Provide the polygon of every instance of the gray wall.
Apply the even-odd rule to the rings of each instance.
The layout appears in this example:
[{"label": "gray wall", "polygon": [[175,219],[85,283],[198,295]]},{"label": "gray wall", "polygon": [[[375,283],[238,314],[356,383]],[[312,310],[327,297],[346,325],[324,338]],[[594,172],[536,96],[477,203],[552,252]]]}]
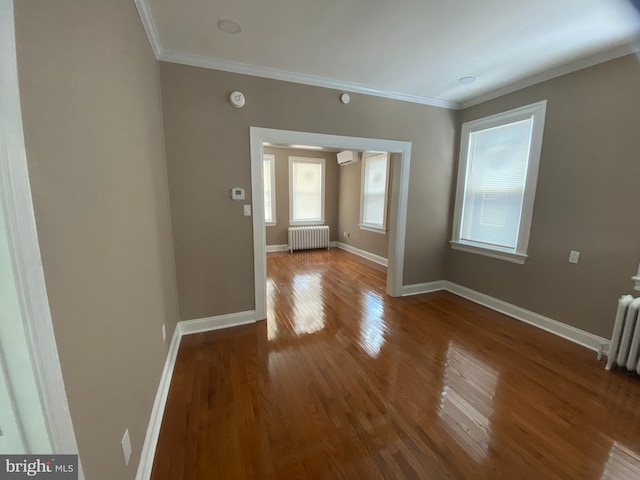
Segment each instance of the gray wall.
[{"label": "gray wall", "polygon": [[[343,243],[387,259],[388,253],[389,234],[388,230],[384,234],[359,228],[360,217],[362,162],[340,166],[340,192],[339,215],[339,241]],[[393,155],[390,155],[390,161],[387,194],[387,227],[389,224],[390,190],[393,180]]]},{"label": "gray wall", "polygon": [[[27,157],[42,259],[56,339],[73,422],[87,480],[133,480],[168,347],[162,343],[161,326],[165,322],[169,339],[178,318],[166,182],[158,67],[132,0],[20,0],[15,2],[18,66]],[[125,468],[120,444],[125,428],[129,428],[133,450],[131,463]]]},{"label": "gray wall", "polygon": [[268,147],[264,147],[264,153],[275,155],[276,205],[276,225],[266,227],[266,245],[281,245],[288,244],[289,210],[289,156],[325,159],[325,224],[330,227],[330,240],[338,240],[338,211],[339,189],[339,167],[335,153],[321,151]]},{"label": "gray wall", "polygon": [[[439,280],[445,277],[444,259],[448,251],[450,194],[453,175],[457,113],[449,110],[353,93],[350,105],[339,103],[339,91],[267,79],[160,62],[167,159],[181,319],[190,319],[254,309],[252,223],[250,217],[243,217],[241,202],[230,201],[229,189],[237,185],[250,192],[249,126],[364,137],[404,140],[413,142],[408,205],[408,221],[404,271],[404,285]],[[236,109],[229,104],[228,97],[233,90],[242,90],[248,102],[244,108]]]},{"label": "gray wall", "polygon": [[[637,57],[627,56],[530,87],[465,110],[460,115],[464,122],[542,100],[548,100],[544,137],[529,247],[530,258],[522,265],[458,251],[448,250],[448,279],[454,282],[606,338],[610,337],[618,297],[632,289],[631,276],[636,272],[640,255],[639,187],[640,171],[640,123],[640,67]],[[567,262],[570,250],[581,251],[580,262],[576,266]]]}]

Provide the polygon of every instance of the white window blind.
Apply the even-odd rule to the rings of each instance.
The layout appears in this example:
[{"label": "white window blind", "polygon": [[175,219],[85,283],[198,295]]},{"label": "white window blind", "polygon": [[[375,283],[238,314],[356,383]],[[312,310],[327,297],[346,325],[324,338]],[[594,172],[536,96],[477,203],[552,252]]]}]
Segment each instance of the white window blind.
[{"label": "white window blind", "polygon": [[291,222],[307,223],[324,222],[324,159],[318,159],[294,157],[290,157],[290,218]]},{"label": "white window blind", "polygon": [[264,205],[265,223],[275,223],[275,174],[274,176],[275,168],[275,160],[273,155],[264,155],[263,160],[263,175],[264,183],[263,187],[264,197]]},{"label": "white window blind", "polygon": [[460,158],[453,224],[452,248],[485,255],[522,264],[526,258],[534,204],[536,185],[542,145],[546,107],[546,100],[502,113],[464,123],[461,134]]},{"label": "white window blind", "polygon": [[386,208],[388,165],[388,155],[384,153],[367,156],[366,152],[363,160],[362,175],[361,221],[361,226],[379,229],[384,229],[386,221]]},{"label": "white window blind", "polygon": [[530,148],[533,119],[528,119],[484,130],[476,131],[470,134],[466,185],[460,239],[514,249],[517,245]]}]

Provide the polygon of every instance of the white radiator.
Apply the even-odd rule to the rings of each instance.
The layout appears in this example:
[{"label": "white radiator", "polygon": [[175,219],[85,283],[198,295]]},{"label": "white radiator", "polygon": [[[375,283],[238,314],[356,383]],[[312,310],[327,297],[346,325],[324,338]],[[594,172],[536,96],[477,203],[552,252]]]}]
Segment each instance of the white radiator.
[{"label": "white radiator", "polygon": [[330,242],[330,233],[329,226],[302,226],[298,227],[288,227],[288,242],[290,251],[306,249],[329,248]]},{"label": "white radiator", "polygon": [[615,364],[626,369],[640,373],[640,322],[638,317],[638,313],[640,309],[640,298],[635,299],[630,295],[624,295],[619,301],[606,368],[608,370]]}]

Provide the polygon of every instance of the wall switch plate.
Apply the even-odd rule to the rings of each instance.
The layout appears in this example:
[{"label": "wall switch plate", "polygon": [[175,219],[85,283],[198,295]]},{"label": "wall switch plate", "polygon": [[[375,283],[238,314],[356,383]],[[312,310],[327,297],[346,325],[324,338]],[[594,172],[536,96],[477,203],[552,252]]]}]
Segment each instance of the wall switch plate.
[{"label": "wall switch plate", "polygon": [[569,263],[577,264],[579,260],[580,254],[580,252],[576,251],[571,251],[569,257]]},{"label": "wall switch plate", "polygon": [[166,343],[166,327],[164,323],[162,326],[162,333],[163,343]]},{"label": "wall switch plate", "polygon": [[251,216],[251,205],[244,205],[244,216]]},{"label": "wall switch plate", "polygon": [[126,466],[128,465],[130,460],[132,451],[131,448],[131,443],[129,434],[128,429],[125,429],[125,432],[121,442],[124,457],[125,465]]}]

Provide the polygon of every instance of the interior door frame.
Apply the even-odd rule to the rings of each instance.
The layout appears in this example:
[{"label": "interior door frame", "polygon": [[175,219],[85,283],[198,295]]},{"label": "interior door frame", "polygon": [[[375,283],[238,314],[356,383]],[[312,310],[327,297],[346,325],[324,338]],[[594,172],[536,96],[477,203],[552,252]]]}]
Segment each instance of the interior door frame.
[{"label": "interior door frame", "polygon": [[389,237],[387,279],[386,291],[389,295],[397,297],[402,295],[409,179],[412,142],[361,137],[355,137],[254,127],[250,127],[251,175],[252,195],[254,262],[255,294],[255,308],[256,320],[266,319],[266,239],[264,222],[262,161],[265,142],[278,145],[310,145],[348,150],[368,151],[384,151],[395,155],[393,163],[393,177],[388,225]]},{"label": "interior door frame", "polygon": [[[13,0],[0,0],[0,93],[0,186],[0,205],[5,221],[5,226],[21,316],[15,320],[21,322],[26,334],[31,361],[30,367],[36,380],[42,411],[46,420],[48,433],[53,452],[27,452],[31,453],[77,454],[78,450],[65,390],[50,311],[43,269],[30,187],[21,111],[17,66]],[[79,463],[79,479],[84,478],[80,461]]]}]

